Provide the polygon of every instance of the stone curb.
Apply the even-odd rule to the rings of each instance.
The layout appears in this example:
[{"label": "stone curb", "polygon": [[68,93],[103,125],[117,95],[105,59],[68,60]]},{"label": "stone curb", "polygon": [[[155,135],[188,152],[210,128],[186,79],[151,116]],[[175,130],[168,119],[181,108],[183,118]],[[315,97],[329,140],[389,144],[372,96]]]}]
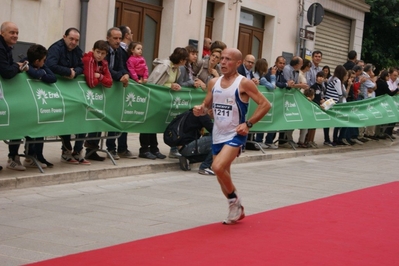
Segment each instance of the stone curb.
[{"label": "stone curb", "polygon": [[[130,166],[115,166],[108,164],[103,166],[111,166],[98,169],[75,170],[78,168],[73,168],[74,172],[48,173],[33,173],[31,175],[20,177],[7,177],[0,179],[0,190],[6,190],[26,188],[53,185],[103,179],[154,173],[159,173],[171,171],[179,171],[179,165],[174,161],[170,161],[163,163],[151,163],[149,160],[147,164]],[[296,150],[282,149],[274,151],[264,154],[259,151],[247,151],[241,156],[234,161],[235,164],[267,160],[274,160],[314,155],[351,151],[354,148],[347,146],[342,147],[311,149],[300,149]],[[199,166],[199,164],[193,164],[193,168]]]}]

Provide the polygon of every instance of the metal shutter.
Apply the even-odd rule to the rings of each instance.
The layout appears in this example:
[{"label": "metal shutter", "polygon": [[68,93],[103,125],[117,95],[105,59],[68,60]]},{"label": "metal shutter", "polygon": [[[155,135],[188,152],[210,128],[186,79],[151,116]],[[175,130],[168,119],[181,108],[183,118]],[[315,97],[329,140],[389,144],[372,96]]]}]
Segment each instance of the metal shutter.
[{"label": "metal shutter", "polygon": [[333,73],[333,71],[337,65],[343,65],[347,60],[347,54],[349,50],[350,37],[351,31],[351,20],[329,12],[325,12],[325,15],[323,19],[322,23],[317,26],[315,44],[315,50],[320,50],[323,54],[321,66],[329,65],[331,69]]}]

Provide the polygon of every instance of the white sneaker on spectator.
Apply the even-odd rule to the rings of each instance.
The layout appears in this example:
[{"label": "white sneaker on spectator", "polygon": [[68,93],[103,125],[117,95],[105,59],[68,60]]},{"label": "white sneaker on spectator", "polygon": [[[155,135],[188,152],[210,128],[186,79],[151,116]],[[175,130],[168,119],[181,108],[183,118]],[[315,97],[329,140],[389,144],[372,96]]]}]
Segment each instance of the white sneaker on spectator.
[{"label": "white sneaker on spectator", "polygon": [[365,144],[356,138],[352,138],[354,139],[349,139],[352,141],[360,145],[361,145]]},{"label": "white sneaker on spectator", "polygon": [[171,149],[168,156],[169,158],[173,158],[177,159],[182,156],[177,149],[175,150],[173,150]]},{"label": "white sneaker on spectator", "polygon": [[270,144],[265,144],[269,147],[267,148],[274,149],[278,149],[278,146],[272,143]]},{"label": "white sneaker on spectator", "polygon": [[313,148],[318,148],[318,146],[314,141],[310,141],[312,142],[309,142],[309,145]]},{"label": "white sneaker on spectator", "polygon": [[6,167],[13,170],[24,171],[27,169],[21,164],[20,159],[18,155],[17,154],[14,158],[14,159],[9,158],[7,162],[7,166]]},{"label": "white sneaker on spectator", "polygon": [[61,157],[61,162],[71,164],[79,164],[79,160],[78,162],[72,155],[72,152],[68,150],[67,151],[63,151]]},{"label": "white sneaker on spectator", "polygon": [[78,161],[79,164],[86,165],[91,165],[91,162],[85,159],[83,154],[83,150],[81,150],[81,152],[79,154],[74,152],[72,154],[73,158],[77,161]]},{"label": "white sneaker on spectator", "polygon": [[258,145],[263,149],[267,149],[270,147],[268,145],[262,142],[257,142],[257,146]]},{"label": "white sneaker on spectator", "polygon": [[351,144],[344,138],[343,137],[342,141],[345,145],[350,146]]},{"label": "white sneaker on spectator", "polygon": [[[37,165],[36,164],[32,159],[26,158],[23,163],[23,167],[24,166],[27,168],[37,168]],[[43,168],[47,168],[47,165],[38,161],[38,162],[42,169]]]},{"label": "white sneaker on spectator", "polygon": [[210,168],[206,168],[204,169],[199,169],[198,173],[204,175],[215,175],[214,171]]}]

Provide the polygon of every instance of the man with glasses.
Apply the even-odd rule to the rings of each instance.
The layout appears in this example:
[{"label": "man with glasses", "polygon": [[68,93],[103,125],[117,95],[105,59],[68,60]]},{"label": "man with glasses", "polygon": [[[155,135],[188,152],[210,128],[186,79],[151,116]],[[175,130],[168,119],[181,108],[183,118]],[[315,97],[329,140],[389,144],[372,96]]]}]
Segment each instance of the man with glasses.
[{"label": "man with glasses", "polygon": [[[237,68],[237,72],[248,79],[253,81],[256,86],[260,85],[259,84],[259,79],[255,78],[252,70],[255,64],[255,57],[251,54],[249,54],[244,57],[243,64],[242,64]],[[245,149],[252,150],[259,150],[258,146],[254,144],[253,139],[254,141],[254,134],[248,134],[248,138],[247,139],[248,141],[245,146]]]},{"label": "man with glasses", "polygon": [[241,75],[246,77],[251,80],[256,84],[254,85],[259,85],[259,80],[254,77],[252,69],[253,69],[255,62],[255,57],[251,54],[247,54],[243,62],[237,69],[238,73]]}]

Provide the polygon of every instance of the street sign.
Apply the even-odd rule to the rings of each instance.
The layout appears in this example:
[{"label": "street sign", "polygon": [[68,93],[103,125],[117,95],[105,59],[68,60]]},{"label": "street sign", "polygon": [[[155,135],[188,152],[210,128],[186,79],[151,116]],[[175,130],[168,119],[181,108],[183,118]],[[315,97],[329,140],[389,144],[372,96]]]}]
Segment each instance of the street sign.
[{"label": "street sign", "polygon": [[301,28],[300,31],[300,37],[301,39],[305,39],[313,41],[314,39],[314,32],[310,31],[306,29]]},{"label": "street sign", "polygon": [[324,9],[322,5],[318,3],[313,3],[309,8],[307,14],[308,23],[309,23],[311,27],[319,25],[322,21],[324,17],[325,13],[324,14]]}]

